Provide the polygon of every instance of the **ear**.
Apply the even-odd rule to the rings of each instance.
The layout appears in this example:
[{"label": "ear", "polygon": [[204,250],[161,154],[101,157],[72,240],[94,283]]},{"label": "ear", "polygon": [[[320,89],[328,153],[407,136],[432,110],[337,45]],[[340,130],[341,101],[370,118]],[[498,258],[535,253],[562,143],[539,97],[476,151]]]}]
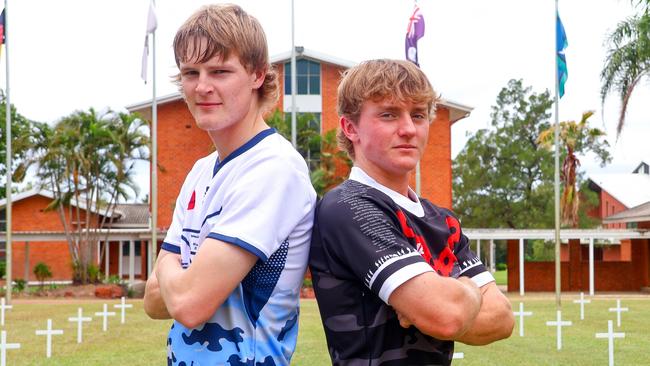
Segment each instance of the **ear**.
[{"label": "ear", "polygon": [[358,141],[359,137],[358,138],[357,126],[353,123],[354,122],[345,116],[341,116],[340,119],[340,127],[343,132],[348,139],[353,142],[353,143]]},{"label": "ear", "polygon": [[265,68],[254,72],[251,76],[252,79],[253,89],[258,89],[262,86],[266,76],[266,73],[267,69]]}]

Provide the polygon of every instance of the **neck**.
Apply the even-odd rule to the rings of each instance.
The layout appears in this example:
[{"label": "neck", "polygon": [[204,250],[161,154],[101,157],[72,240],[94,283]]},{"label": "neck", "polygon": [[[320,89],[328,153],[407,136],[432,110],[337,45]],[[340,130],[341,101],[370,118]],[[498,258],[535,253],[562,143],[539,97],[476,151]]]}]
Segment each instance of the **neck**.
[{"label": "neck", "polygon": [[354,165],[358,167],[377,182],[382,185],[410,199],[408,194],[409,180],[409,172],[403,173],[396,173],[388,172],[378,168],[371,164],[368,164],[366,161],[360,160],[355,160]]},{"label": "neck", "polygon": [[235,150],[244,144],[260,132],[269,128],[262,116],[261,111],[257,108],[251,108],[245,118],[241,121],[225,129],[219,130],[207,131],[218,153],[221,160],[228,156]]}]

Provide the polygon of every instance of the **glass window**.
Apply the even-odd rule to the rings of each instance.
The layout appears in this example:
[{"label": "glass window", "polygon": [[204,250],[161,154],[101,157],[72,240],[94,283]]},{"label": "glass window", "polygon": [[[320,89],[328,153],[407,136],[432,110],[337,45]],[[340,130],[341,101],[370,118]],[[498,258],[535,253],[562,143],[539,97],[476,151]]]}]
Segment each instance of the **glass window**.
[{"label": "glass window", "polygon": [[[296,72],[297,94],[302,95],[320,95],[320,63],[305,59],[300,59],[296,61]],[[285,74],[284,79],[284,91],[286,95],[291,95],[291,63],[287,61],[284,65]]]},{"label": "glass window", "polygon": [[6,211],[7,210],[4,209],[0,210],[0,231],[6,231]]}]

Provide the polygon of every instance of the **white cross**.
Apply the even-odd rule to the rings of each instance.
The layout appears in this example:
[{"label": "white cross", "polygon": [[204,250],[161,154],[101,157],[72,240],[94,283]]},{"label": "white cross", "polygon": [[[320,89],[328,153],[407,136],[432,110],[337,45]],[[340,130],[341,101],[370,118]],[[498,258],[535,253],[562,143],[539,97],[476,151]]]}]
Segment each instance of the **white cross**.
[{"label": "white cross", "polygon": [[624,338],[626,333],[613,333],[613,321],[608,319],[608,333],[596,333],[596,338],[608,338],[609,358],[609,366],[614,366],[614,338]]},{"label": "white cross", "polygon": [[124,324],[125,322],[125,308],[131,308],[134,306],[131,304],[126,304],[125,301],[125,297],[121,297],[121,303],[122,304],[114,305],[115,308],[120,308],[121,310],[121,324]]},{"label": "white cross", "polygon": [[617,299],[617,306],[614,308],[609,308],[609,311],[612,312],[616,312],[617,314],[617,327],[620,327],[621,325],[621,312],[625,312],[629,311],[629,308],[625,307],[626,308],[621,308],[620,303],[620,299]]},{"label": "white cross", "polygon": [[103,304],[103,312],[96,312],[95,315],[98,316],[102,316],[103,318],[103,328],[102,328],[104,332],[107,331],[107,317],[110,316],[114,316],[117,314],[114,312],[108,312],[107,309],[107,304]]},{"label": "white cross", "polygon": [[0,336],[0,366],[6,366],[6,350],[11,349],[19,349],[21,344],[17,343],[6,343],[6,331],[2,330]]},{"label": "white cross", "polygon": [[555,321],[547,321],[546,324],[548,326],[557,326],[557,350],[561,350],[562,348],[562,343],[561,330],[562,326],[571,326],[573,322],[569,321],[562,321],[561,318],[561,311],[557,309],[557,320]]},{"label": "white cross", "polygon": [[585,300],[584,298],[584,294],[582,291],[580,294],[580,300],[573,300],[573,303],[579,303],[580,305],[580,319],[583,320],[584,320],[584,304],[589,303],[592,301],[590,300]]},{"label": "white cross", "polygon": [[454,352],[452,358],[453,359],[464,359],[464,353],[462,352]]},{"label": "white cross", "polygon": [[524,337],[524,316],[532,316],[533,312],[527,311],[529,312],[524,312],[524,309],[523,302],[519,302],[519,311],[517,312],[518,311],[513,312],[513,314],[519,316],[519,333],[520,337]]},{"label": "white cross", "polygon": [[14,307],[11,305],[6,305],[5,299],[3,296],[0,300],[0,326],[3,326],[4,328],[5,322],[5,310],[7,309],[11,309]]},{"label": "white cross", "polygon": [[82,332],[83,322],[89,322],[93,319],[90,317],[83,317],[82,314],[82,309],[80,306],[78,309],[78,315],[75,319],[75,317],[70,317],[69,316],[68,321],[73,322],[77,322],[77,343],[81,343],[82,341]]},{"label": "white cross", "polygon": [[47,329],[45,330],[36,330],[35,333],[37,335],[45,335],[46,337],[46,357],[49,358],[51,357],[52,341],[52,335],[61,335],[63,334],[63,330],[53,330],[52,327],[52,321],[51,319],[47,319]]}]

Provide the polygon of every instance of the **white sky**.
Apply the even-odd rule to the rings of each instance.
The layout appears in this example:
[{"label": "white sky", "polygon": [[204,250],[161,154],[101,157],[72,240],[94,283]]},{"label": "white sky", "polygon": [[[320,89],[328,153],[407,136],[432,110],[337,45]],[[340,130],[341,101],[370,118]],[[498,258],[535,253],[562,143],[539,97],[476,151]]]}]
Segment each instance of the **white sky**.
[{"label": "white sky", "polygon": [[[11,101],[22,115],[37,121],[53,122],[75,110],[110,107],[118,110],[151,97],[151,81],[146,86],[139,77],[148,5],[148,0],[9,0],[9,18]],[[521,78],[537,92],[554,88],[554,0],[419,0],[426,24],[426,34],[419,42],[419,58],[422,68],[443,97],[475,108],[470,117],[455,124],[452,131],[452,152],[454,156],[462,149],[468,132],[490,126],[490,109],[499,91],[511,78]],[[634,12],[629,0],[561,0],[560,12],[570,44],[566,51],[569,73],[565,94],[560,103],[560,120],[579,119],[583,111],[593,109],[597,111],[592,120],[593,125],[607,130],[614,160],[603,170],[589,157],[582,158],[582,167],[587,173],[630,172],[642,159],[650,163],[650,105],[650,84],[646,81],[640,85],[630,101],[626,126],[620,139],[616,142],[615,129],[619,104],[615,96],[606,103],[603,123],[599,97],[599,75],[605,56],[604,37],[617,23]],[[374,58],[404,58],[404,39],[408,18],[413,8],[413,0],[295,0],[296,26],[296,44],[340,58],[356,61]],[[196,8],[210,1],[188,0],[157,0],[157,95],[164,95],[176,91],[169,78],[176,71],[171,46],[176,29]],[[260,20],[267,34],[271,56],[289,50],[291,46],[291,0],[244,0],[235,2]],[[148,171],[138,179],[147,190]],[[0,77],[0,85],[5,85],[4,71]],[[3,52],[0,71],[4,69],[5,57]]]}]

